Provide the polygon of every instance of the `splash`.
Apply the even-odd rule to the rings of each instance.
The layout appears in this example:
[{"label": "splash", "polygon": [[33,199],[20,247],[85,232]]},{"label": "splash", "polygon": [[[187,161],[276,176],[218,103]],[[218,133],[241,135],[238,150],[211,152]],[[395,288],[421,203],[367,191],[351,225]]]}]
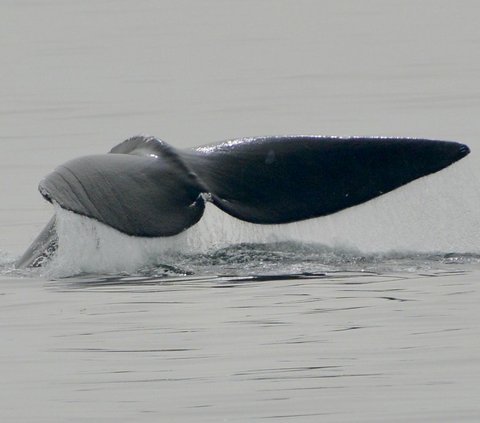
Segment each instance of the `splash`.
[{"label": "splash", "polygon": [[395,271],[429,269],[446,265],[477,262],[480,251],[480,194],[472,162],[467,158],[461,166],[455,165],[439,173],[419,180],[367,203],[330,216],[285,225],[256,225],[241,221],[208,204],[203,218],[196,225],[176,236],[161,238],[141,238],[125,235],[99,222],[55,207],[60,248],[54,258],[43,271],[45,277],[54,278],[82,274],[206,274],[279,272],[332,271],[342,270]]},{"label": "splash", "polygon": [[0,250],[0,268],[8,268],[13,267],[15,259],[14,257],[9,254],[9,253],[2,250]]}]

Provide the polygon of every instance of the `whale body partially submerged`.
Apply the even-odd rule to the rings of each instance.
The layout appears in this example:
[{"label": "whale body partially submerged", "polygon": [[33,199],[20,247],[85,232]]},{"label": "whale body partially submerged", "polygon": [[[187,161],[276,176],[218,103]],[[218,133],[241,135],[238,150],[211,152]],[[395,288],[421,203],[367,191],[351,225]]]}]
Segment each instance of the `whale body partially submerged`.
[{"label": "whale body partially submerged", "polygon": [[[466,145],[455,142],[408,138],[298,136],[261,137],[237,139],[185,150],[179,150],[154,137],[136,136],[125,141],[113,148],[108,154],[79,157],[60,166],[39,183],[39,190],[45,199],[75,213],[95,219],[125,234],[140,237],[173,237],[201,220],[207,200],[225,212],[241,220],[258,224],[283,224],[328,215],[365,202],[393,190],[414,180],[441,170],[464,157],[471,151]],[[51,255],[58,245],[54,216],[17,263],[17,267],[37,266],[45,262],[44,258]]]}]

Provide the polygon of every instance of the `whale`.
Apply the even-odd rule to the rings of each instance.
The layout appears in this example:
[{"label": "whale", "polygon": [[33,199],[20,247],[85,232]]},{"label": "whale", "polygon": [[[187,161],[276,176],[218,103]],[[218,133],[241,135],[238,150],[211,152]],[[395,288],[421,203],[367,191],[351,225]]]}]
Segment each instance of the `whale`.
[{"label": "whale", "polygon": [[[39,183],[39,190],[44,199],[66,210],[98,221],[128,235],[138,237],[171,237],[187,230],[201,219],[207,202],[212,203],[224,212],[240,220],[261,225],[283,224],[325,216],[366,202],[422,177],[438,172],[469,154],[469,146],[458,142],[413,138],[375,137],[341,137],[304,135],[239,138],[187,149],[178,149],[155,137],[142,135],[132,137],[113,147],[107,154],[91,155],[73,159],[59,166]],[[19,268],[43,266],[54,255],[58,245],[55,215],[15,264]]]}]

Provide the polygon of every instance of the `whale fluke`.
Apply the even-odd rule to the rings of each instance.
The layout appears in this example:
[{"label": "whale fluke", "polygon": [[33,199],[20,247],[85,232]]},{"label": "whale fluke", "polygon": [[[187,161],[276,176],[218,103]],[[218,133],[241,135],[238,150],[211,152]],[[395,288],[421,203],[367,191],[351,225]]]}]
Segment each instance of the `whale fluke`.
[{"label": "whale fluke", "polygon": [[439,171],[468,154],[468,147],[459,143],[418,139],[384,138],[345,138],[302,136],[270,137],[236,140],[195,149],[195,154],[187,157],[186,162],[198,175],[211,194],[214,204],[226,212],[240,219],[254,223],[265,224],[287,223],[331,214],[362,203],[393,190],[423,176]]},{"label": "whale fluke", "polygon": [[[466,156],[470,151],[467,146],[456,142],[406,138],[291,136],[244,138],[185,150],[178,150],[154,137],[137,136],[129,139],[114,147],[109,154],[88,156],[72,160],[62,165],[40,182],[39,189],[44,198],[67,210],[95,219],[128,235],[144,237],[159,237],[176,235],[198,222],[203,214],[206,201],[210,201],[227,213],[242,220],[259,224],[280,224],[328,215],[370,200],[426,175],[439,171]],[[47,246],[57,245],[53,219],[30,248],[17,262],[18,267],[37,263]]]},{"label": "whale fluke", "polygon": [[194,224],[202,217],[205,202],[201,196],[202,191],[196,180],[195,176],[188,173],[168,156],[148,157],[126,154],[107,154],[82,157],[65,163],[40,182],[39,190],[47,200],[58,204],[65,209],[95,219],[129,235],[147,237],[155,237],[175,235]]}]

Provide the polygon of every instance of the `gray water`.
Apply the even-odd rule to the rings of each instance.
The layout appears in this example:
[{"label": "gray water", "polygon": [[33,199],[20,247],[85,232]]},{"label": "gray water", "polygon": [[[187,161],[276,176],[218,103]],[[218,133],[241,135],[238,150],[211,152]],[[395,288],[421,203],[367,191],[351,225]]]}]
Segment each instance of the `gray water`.
[{"label": "gray water", "polygon": [[[474,1],[202,1],[5,1],[0,2],[0,174],[2,201],[0,208],[0,375],[0,422],[164,421],[479,421],[480,332],[479,328],[480,230],[479,149],[480,115],[479,4]],[[473,154],[453,166],[366,204],[325,218],[271,227],[244,224],[210,207],[201,222],[181,236],[166,240],[132,239],[94,222],[59,210],[63,251],[45,270],[17,271],[12,264],[55,212],[36,192],[38,181],[60,163],[77,156],[107,152],[115,144],[137,133],[153,134],[180,148],[243,136],[289,134],[409,136],[460,141],[470,145]]]}]

